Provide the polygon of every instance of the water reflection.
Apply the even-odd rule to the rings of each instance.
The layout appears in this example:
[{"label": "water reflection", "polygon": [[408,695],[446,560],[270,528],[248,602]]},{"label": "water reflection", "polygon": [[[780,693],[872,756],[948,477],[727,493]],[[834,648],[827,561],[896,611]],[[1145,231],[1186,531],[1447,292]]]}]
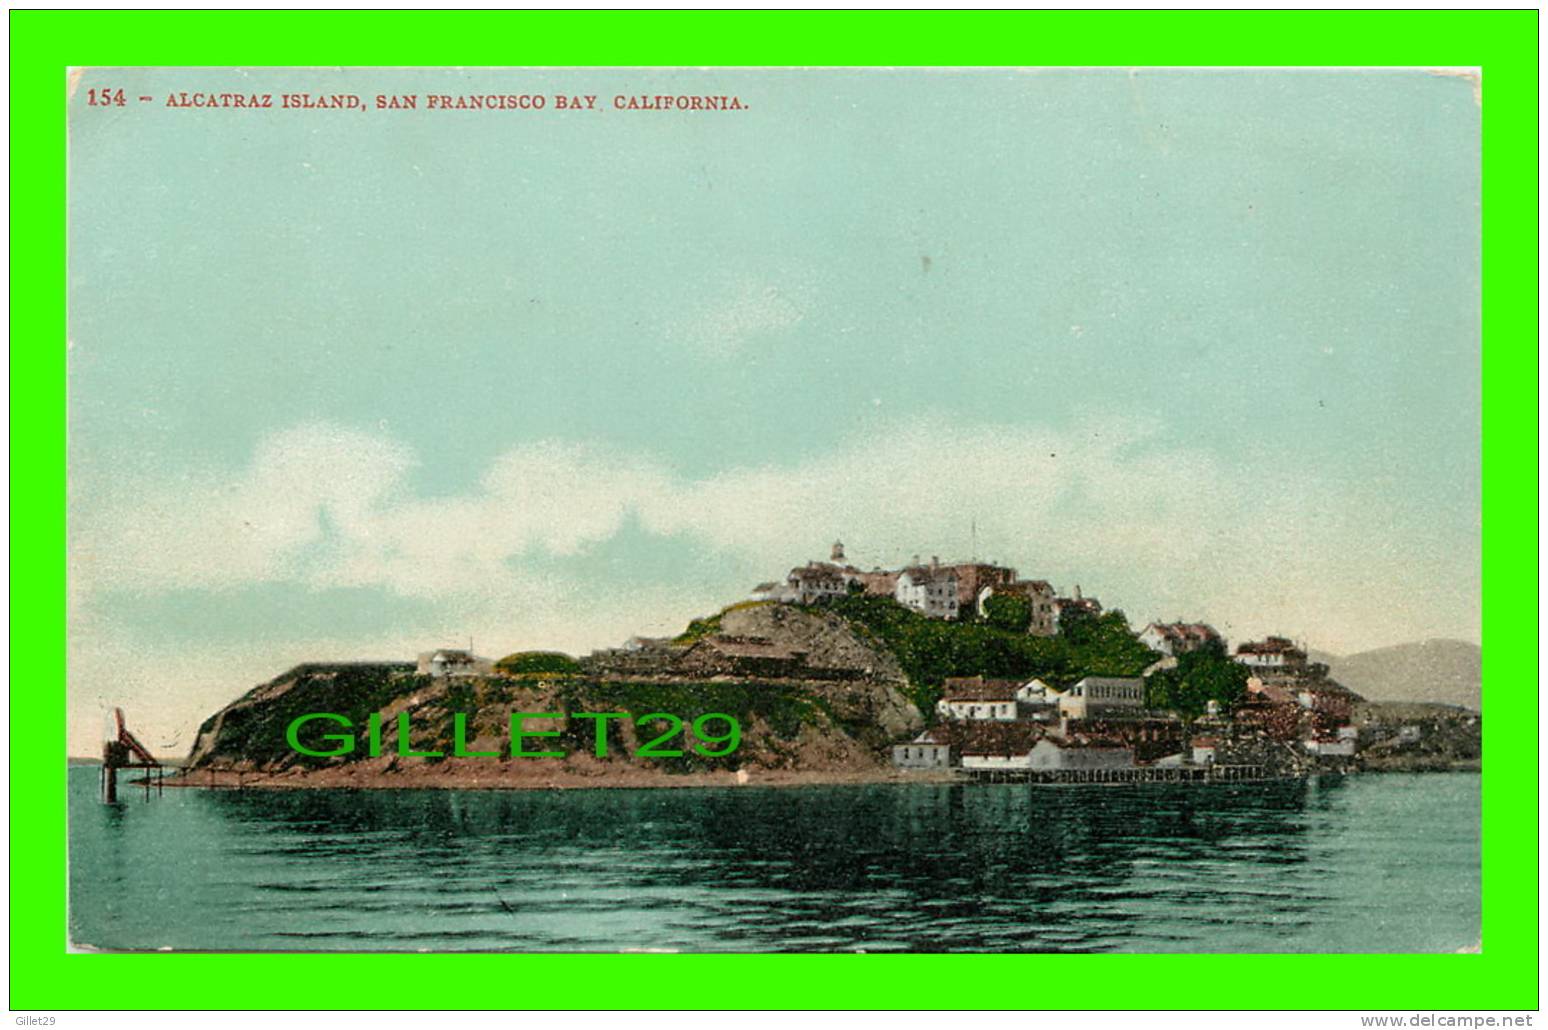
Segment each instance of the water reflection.
[{"label": "water reflection", "polygon": [[[1304,783],[1053,788],[1022,785],[929,785],[768,789],[540,791],[173,791],[145,806],[92,804],[95,769],[72,769],[72,927],[78,941],[108,947],[395,950],[971,950],[1142,951],[1451,950],[1477,935],[1477,776],[1371,777]],[[1441,913],[1421,923],[1394,909],[1392,896],[1429,897]],[[1413,860],[1393,865],[1379,890],[1371,890],[1367,869],[1401,846]]]}]

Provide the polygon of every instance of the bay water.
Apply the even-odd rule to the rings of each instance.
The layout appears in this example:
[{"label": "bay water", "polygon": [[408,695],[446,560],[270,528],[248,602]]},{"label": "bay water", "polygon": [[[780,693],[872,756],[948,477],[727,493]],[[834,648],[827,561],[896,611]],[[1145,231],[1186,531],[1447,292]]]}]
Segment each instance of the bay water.
[{"label": "bay water", "polygon": [[1367,775],[1264,784],[1085,786],[942,784],[574,790],[168,790],[149,796],[122,776],[118,805],[102,804],[95,765],[70,768],[70,936],[82,948],[252,951],[1175,952],[1444,952],[1478,946],[1480,934],[1479,774]]}]

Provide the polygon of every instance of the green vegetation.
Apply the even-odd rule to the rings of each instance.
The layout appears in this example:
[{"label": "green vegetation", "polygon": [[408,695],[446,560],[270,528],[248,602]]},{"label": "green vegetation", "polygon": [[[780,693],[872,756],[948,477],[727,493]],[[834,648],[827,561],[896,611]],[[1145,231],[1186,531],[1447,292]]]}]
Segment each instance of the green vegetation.
[{"label": "green vegetation", "polygon": [[693,643],[703,638],[719,633],[724,612],[720,612],[714,615],[692,620],[684,631],[674,639],[674,643],[681,644],[688,644]]},{"label": "green vegetation", "polygon": [[1175,710],[1187,717],[1197,716],[1205,711],[1210,700],[1217,701],[1224,712],[1228,712],[1241,703],[1246,694],[1246,683],[1250,673],[1245,666],[1230,659],[1222,645],[1215,644],[1179,657],[1177,667],[1156,672],[1147,680],[1146,703],[1149,707]]},{"label": "green vegetation", "polygon": [[[307,766],[322,766],[341,759],[305,755],[292,750],[285,734],[292,721],[303,715],[321,712],[335,713],[347,717],[358,731],[363,732],[370,714],[384,708],[396,698],[429,685],[429,678],[411,675],[386,665],[301,666],[282,677],[297,679],[294,687],[269,701],[227,709],[222,724],[216,758],[251,761],[260,765],[295,760]],[[314,724],[305,734],[339,731],[339,727],[327,723],[323,729]]]},{"label": "green vegetation", "polygon": [[848,596],[824,606],[846,618],[861,636],[892,651],[911,683],[906,693],[927,719],[932,717],[942,682],[948,677],[981,675],[993,678],[1042,678],[1064,685],[1087,675],[1136,676],[1159,657],[1135,638],[1122,611],[1111,611],[1096,617],[1085,615],[1071,636],[1038,637],[1002,628],[990,622],[966,623],[927,618],[889,598]]},{"label": "green vegetation", "polygon": [[1025,633],[1030,626],[1033,613],[1032,603],[1028,599],[1012,594],[993,594],[984,603],[984,619],[987,624],[995,628],[1014,633]]},{"label": "green vegetation", "polygon": [[547,674],[562,675],[573,675],[582,672],[582,666],[577,660],[563,653],[544,651],[514,652],[495,663],[496,670],[507,675]]},{"label": "green vegetation", "polygon": [[673,642],[680,645],[693,643],[703,638],[717,634],[721,631],[723,617],[728,613],[739,610],[764,606],[775,602],[764,600],[746,600],[729,605],[716,614],[692,620],[684,631],[675,638]]}]

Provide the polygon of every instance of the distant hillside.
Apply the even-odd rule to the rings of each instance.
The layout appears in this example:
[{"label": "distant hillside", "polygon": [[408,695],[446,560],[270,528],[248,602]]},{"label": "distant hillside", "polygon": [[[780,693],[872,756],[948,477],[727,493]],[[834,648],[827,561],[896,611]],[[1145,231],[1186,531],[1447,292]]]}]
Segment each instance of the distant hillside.
[{"label": "distant hillside", "polygon": [[1480,711],[1481,650],[1477,645],[1457,640],[1429,640],[1424,642],[1398,645],[1342,656],[1311,652],[1312,660],[1328,664],[1332,678],[1371,700],[1424,702],[1458,705]]}]

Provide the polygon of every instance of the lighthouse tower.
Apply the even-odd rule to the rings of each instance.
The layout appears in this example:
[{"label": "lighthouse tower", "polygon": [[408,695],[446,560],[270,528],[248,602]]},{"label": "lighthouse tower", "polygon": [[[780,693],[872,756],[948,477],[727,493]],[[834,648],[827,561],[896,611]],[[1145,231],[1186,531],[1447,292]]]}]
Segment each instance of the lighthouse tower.
[{"label": "lighthouse tower", "polygon": [[835,541],[832,547],[830,560],[834,563],[845,563],[845,558],[844,547],[841,541]]}]

